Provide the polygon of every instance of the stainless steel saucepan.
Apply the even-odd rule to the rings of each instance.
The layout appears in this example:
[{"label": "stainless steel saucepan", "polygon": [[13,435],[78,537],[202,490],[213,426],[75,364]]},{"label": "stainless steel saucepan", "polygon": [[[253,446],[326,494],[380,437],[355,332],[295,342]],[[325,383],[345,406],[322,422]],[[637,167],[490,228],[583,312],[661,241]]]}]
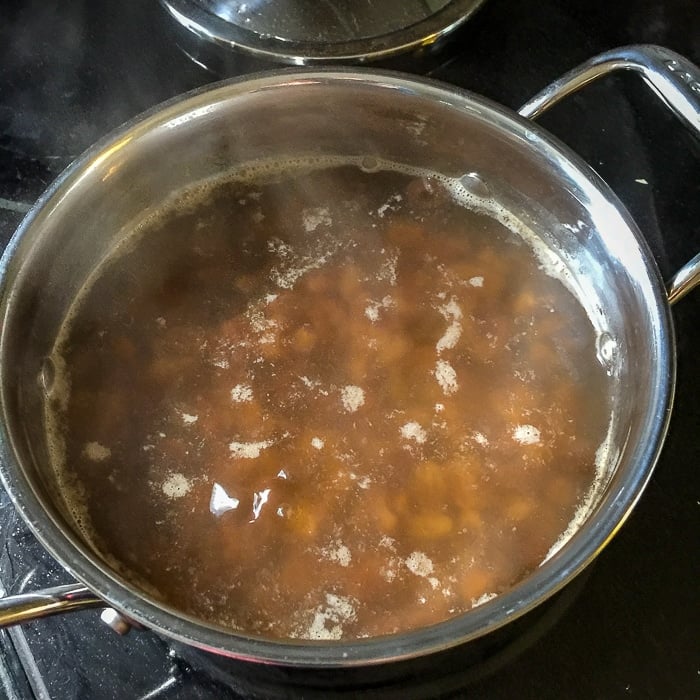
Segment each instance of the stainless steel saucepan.
[{"label": "stainless steel saucepan", "polygon": [[[44,546],[80,583],[0,600],[0,625],[8,625],[61,611],[88,606],[110,607],[126,618],[188,644],[243,659],[299,666],[348,666],[404,659],[441,650],[487,634],[520,616],[552,596],[593,560],[624,522],[649,479],[665,436],[675,384],[675,353],[670,306],[700,281],[700,255],[683,268],[666,287],[637,226],[612,192],[588,165],[531,120],[551,105],[592,80],[616,70],[636,70],[678,116],[700,137],[700,71],[681,57],[657,46],[633,46],[605,53],[563,77],[525,105],[518,114],[482,98],[445,85],[395,73],[338,69],[273,73],[220,83],[175,99],[130,122],[94,146],[66,170],[33,207],[9,245],[0,264],[0,414],[0,476],[17,509]],[[375,639],[332,642],[272,641],[211,627],[163,605],[125,581],[91,550],[71,524],[60,499],[48,457],[39,376],[69,305],[95,266],[114,246],[124,230],[175,191],[251,160],[313,154],[370,155],[455,176],[476,172],[496,200],[533,229],[565,261],[574,280],[606,322],[599,349],[615,380],[613,430],[606,481],[587,520],[561,550],[511,590],[461,616],[422,630]]]}]

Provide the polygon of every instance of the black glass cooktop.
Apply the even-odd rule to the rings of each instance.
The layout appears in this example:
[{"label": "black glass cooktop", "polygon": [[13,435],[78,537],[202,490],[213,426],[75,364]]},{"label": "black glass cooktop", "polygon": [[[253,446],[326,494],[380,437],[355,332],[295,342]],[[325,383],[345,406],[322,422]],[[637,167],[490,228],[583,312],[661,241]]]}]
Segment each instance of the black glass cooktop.
[{"label": "black glass cooktop", "polygon": [[[332,696],[516,698],[700,698],[700,414],[700,291],[673,307],[678,343],[678,388],[668,438],[656,472],[630,520],[587,572],[505,641],[477,651],[465,648],[408,665],[391,674],[360,670],[351,676],[330,671],[313,677],[231,663],[172,644],[143,629],[121,638],[100,621],[97,610],[70,614],[0,632],[0,696],[60,700],[142,698],[328,697]],[[110,0],[64,0],[60,3],[4,0],[0,8],[0,241],[4,247],[23,216],[42,191],[79,153],[114,127],[166,98],[224,77],[268,67],[241,56],[214,54],[186,40],[155,0],[127,3]],[[598,52],[619,45],[644,42],[666,45],[700,64],[700,10],[696,0],[566,0],[487,0],[482,9],[439,51],[397,59],[390,67],[430,76],[479,93],[514,108],[567,69]],[[700,250],[700,142],[683,129],[632,75],[605,80],[566,101],[542,119],[544,125],[588,160],[623,200],[649,240],[665,277]],[[31,536],[0,488],[0,590],[14,593],[71,580]]]}]

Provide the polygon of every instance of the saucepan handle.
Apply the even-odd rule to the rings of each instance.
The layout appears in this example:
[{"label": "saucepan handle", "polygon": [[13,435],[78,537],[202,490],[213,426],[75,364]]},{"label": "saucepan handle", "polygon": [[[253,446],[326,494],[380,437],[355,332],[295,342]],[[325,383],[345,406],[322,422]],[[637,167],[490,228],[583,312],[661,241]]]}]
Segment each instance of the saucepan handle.
[{"label": "saucepan handle", "polygon": [[[561,100],[593,81],[612,72],[620,70],[631,70],[640,74],[645,81],[673,112],[700,138],[700,69],[682,56],[668,49],[653,45],[632,45],[611,50],[595,57],[575,68],[551,84],[531,99],[518,110],[523,117],[534,119]],[[667,284],[668,302],[672,305],[700,283],[700,253],[678,271]]]},{"label": "saucepan handle", "polygon": [[83,585],[76,583],[49,588],[33,592],[7,596],[0,599],[0,628],[7,627],[24,622],[30,621],[56,614],[84,608],[106,607],[107,603],[98,597],[89,589]]}]

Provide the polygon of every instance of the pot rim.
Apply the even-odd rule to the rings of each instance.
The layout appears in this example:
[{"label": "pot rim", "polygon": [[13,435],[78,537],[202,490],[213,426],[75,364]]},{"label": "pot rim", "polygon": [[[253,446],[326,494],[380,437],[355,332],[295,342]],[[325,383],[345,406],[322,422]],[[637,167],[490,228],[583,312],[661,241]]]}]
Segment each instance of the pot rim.
[{"label": "pot rim", "polygon": [[[640,247],[653,294],[653,314],[657,330],[656,366],[662,376],[656,388],[652,408],[646,407],[649,439],[641,449],[632,472],[619,488],[606,492],[591,515],[564,547],[515,587],[466,613],[431,626],[404,633],[362,640],[330,642],[296,641],[274,641],[216,628],[181,614],[150,599],[117,577],[43,506],[43,499],[21,469],[5,420],[0,421],[0,479],[17,510],[48,552],[71,574],[115,608],[153,630],[190,645],[243,660],[294,666],[321,667],[356,666],[396,661],[441,651],[493,632],[553,596],[594,559],[626,520],[651,476],[668,427],[675,383],[675,347],[672,320],[663,282],[654,259],[637,226],[607,184],[580,157],[539,126],[503,106],[468,91],[425,78],[389,71],[349,68],[275,70],[217,82],[175,97],[129,120],[86,150],[50,185],[23,220],[0,260],[0,312],[4,321],[14,291],[11,284],[18,246],[61,202],[72,186],[118,149],[158,126],[177,123],[177,119],[196,119],[214,106],[260,90],[278,89],[300,83],[343,84],[353,80],[380,89],[407,91],[429,101],[438,99],[455,108],[487,116],[491,122],[524,139],[575,180],[590,197],[590,201],[614,206]],[[3,366],[6,338],[4,322],[0,334],[0,375],[8,371]],[[0,410],[3,418],[8,414],[4,386],[0,386]]]}]

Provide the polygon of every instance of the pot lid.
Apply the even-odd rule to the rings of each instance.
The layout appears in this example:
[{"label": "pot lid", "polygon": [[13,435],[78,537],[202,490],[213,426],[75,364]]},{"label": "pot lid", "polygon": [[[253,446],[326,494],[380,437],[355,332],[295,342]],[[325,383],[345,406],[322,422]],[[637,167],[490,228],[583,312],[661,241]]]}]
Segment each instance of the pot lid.
[{"label": "pot lid", "polygon": [[310,3],[306,0],[161,0],[162,4],[179,23],[200,38],[230,48],[240,49],[264,59],[296,65],[332,61],[363,61],[383,58],[422,46],[430,45],[462,24],[485,0],[327,0]]}]

